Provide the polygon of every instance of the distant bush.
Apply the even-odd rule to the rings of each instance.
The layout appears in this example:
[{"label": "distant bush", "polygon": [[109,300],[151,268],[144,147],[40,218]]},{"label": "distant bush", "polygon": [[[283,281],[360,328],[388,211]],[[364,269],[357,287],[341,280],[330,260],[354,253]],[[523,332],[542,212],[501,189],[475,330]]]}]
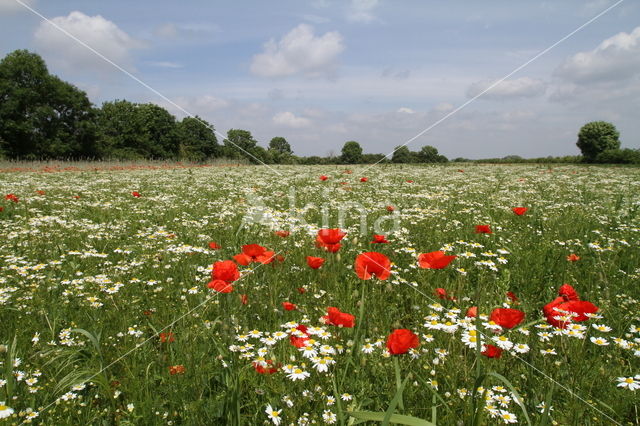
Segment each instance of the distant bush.
[{"label": "distant bush", "polygon": [[631,149],[625,148],[627,149],[612,149],[606,150],[597,155],[594,161],[598,163],[613,164],[640,164],[640,150]]}]

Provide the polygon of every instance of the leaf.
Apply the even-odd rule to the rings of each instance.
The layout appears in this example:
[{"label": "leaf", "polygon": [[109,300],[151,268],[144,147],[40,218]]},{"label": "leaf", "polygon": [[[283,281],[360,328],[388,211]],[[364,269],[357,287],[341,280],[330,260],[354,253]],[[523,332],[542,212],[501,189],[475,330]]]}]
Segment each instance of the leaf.
[{"label": "leaf", "polygon": [[[389,419],[389,422],[394,424],[410,426],[436,426],[432,422],[415,417],[396,414],[392,414]],[[356,412],[347,412],[350,416],[365,421],[375,421],[382,422],[385,417],[385,413],[381,412],[360,411]]]}]

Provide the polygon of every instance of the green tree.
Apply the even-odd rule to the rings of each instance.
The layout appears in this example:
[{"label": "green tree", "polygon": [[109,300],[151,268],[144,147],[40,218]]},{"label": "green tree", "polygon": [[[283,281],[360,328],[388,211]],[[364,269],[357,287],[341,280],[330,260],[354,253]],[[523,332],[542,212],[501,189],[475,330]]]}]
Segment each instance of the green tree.
[{"label": "green tree", "polygon": [[362,154],[363,150],[359,143],[355,141],[349,141],[344,144],[341,153],[341,161],[346,164],[356,164],[361,162],[362,158]]},{"label": "green tree", "polygon": [[28,159],[45,158],[65,158],[92,157],[96,156],[95,145],[96,140],[94,120],[95,111],[84,92],[54,76],[50,75],[45,63],[39,55],[23,50],[18,50],[9,54],[0,61],[0,149],[7,157]]},{"label": "green tree", "polygon": [[640,164],[640,150],[634,149],[627,149],[612,149],[604,151],[597,155],[595,161],[599,163],[614,164]]},{"label": "green tree", "polygon": [[209,158],[219,156],[219,147],[215,133],[214,127],[204,120],[196,116],[197,117],[186,117],[177,124],[177,130],[180,143],[180,158],[183,158],[196,161],[202,161]]},{"label": "green tree", "polygon": [[619,133],[613,124],[602,121],[596,121],[585,124],[580,130],[578,136],[578,140],[576,144],[581,151],[586,162],[594,162],[599,154],[607,150],[620,149]]},{"label": "green tree", "polygon": [[257,145],[257,141],[253,137],[250,131],[239,129],[230,129],[227,133],[227,138],[223,140],[224,146],[224,156],[230,158],[241,159],[245,159],[254,164],[259,164],[266,163],[268,160],[267,151],[262,147]]},{"label": "green tree", "polygon": [[269,150],[272,150],[280,154],[293,154],[293,152],[290,145],[284,137],[278,137],[271,138],[269,145]]},{"label": "green tree", "polygon": [[100,137],[100,146],[103,156],[128,159],[149,158],[161,159],[178,158],[180,151],[178,128],[174,116],[160,106],[153,104],[137,104],[124,100],[118,100],[111,102],[105,102],[98,114],[98,122]]},{"label": "green tree", "polygon": [[406,145],[396,147],[394,151],[391,159],[392,163],[410,163],[412,160],[412,153]]}]

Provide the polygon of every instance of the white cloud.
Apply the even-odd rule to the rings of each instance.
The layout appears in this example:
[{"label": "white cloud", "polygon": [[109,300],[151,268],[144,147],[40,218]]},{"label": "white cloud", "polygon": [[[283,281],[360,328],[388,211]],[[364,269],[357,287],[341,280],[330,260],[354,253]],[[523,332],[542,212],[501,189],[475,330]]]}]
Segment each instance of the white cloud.
[{"label": "white cloud", "polygon": [[183,68],[183,65],[175,62],[165,61],[149,61],[148,64],[156,67],[165,68],[170,68],[174,69]]},{"label": "white cloud", "polygon": [[[9,13],[22,11],[27,12],[28,10],[22,5],[14,0],[0,0],[0,14],[5,12]],[[36,1],[34,0],[20,0],[28,6],[33,7]]]},{"label": "white cloud", "polygon": [[555,70],[554,75],[564,80],[580,84],[589,84],[595,82],[626,80],[640,74],[640,27],[636,27],[631,33],[622,32],[605,40],[593,50],[575,54],[569,58]]},{"label": "white cloud", "polygon": [[[482,95],[479,99],[490,99],[497,100],[517,98],[525,98],[539,96],[544,94],[546,90],[546,84],[541,80],[525,77],[516,79],[503,81]],[[470,98],[480,95],[498,80],[482,80],[471,84],[467,91],[467,96]]]},{"label": "white cloud", "polygon": [[254,56],[251,66],[251,70],[254,74],[265,77],[279,77],[300,74],[313,77],[332,75],[335,71],[337,57],[344,49],[342,37],[338,32],[328,32],[321,36],[314,36],[313,27],[306,24],[300,24],[283,37],[280,41],[271,40],[265,44],[263,53]]},{"label": "white cloud", "polygon": [[373,14],[373,10],[377,5],[379,0],[351,0],[349,11],[347,17],[350,21],[367,23],[375,21],[378,18]]},{"label": "white cloud", "polygon": [[[50,20],[55,24],[94,49],[118,65],[131,69],[132,65],[131,50],[144,47],[144,43],[131,37],[114,23],[99,15],[93,16],[88,16],[78,11],[73,11],[67,16],[56,17]],[[70,37],[48,22],[42,22],[36,31],[34,37],[35,44],[40,49],[47,60],[69,69],[75,70],[88,68],[101,71],[111,70],[116,71],[114,67],[106,62],[91,51]]]},{"label": "white cloud", "polygon": [[413,109],[406,107],[400,107],[397,111],[397,113],[412,114],[416,113],[415,112]]},{"label": "white cloud", "polygon": [[296,128],[300,128],[309,126],[311,124],[311,120],[303,117],[299,117],[295,116],[292,112],[287,111],[275,114],[272,119],[275,124],[287,127]]},{"label": "white cloud", "polygon": [[177,36],[178,34],[178,29],[176,25],[172,23],[166,23],[162,25],[161,25],[154,30],[154,35],[161,37],[168,38],[173,38]]}]

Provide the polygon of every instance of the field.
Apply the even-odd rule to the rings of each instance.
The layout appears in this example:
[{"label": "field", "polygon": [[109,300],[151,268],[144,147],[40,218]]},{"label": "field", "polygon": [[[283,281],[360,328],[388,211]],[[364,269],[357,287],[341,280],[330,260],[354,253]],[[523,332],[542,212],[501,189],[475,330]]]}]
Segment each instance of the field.
[{"label": "field", "polygon": [[[414,424],[640,424],[640,169],[572,166],[384,166],[325,166],[137,168],[0,173],[0,346],[0,423],[85,424],[355,424],[364,420]],[[342,240],[316,242],[319,230],[334,228],[347,232]],[[418,254],[438,252],[457,256],[442,263],[442,253],[418,263]],[[212,281],[212,264],[232,260],[241,274],[237,279],[229,262],[218,264],[217,281]],[[326,259],[317,270],[307,264],[307,255]],[[555,300],[562,309],[545,316],[542,308]],[[374,233],[386,236],[386,242],[372,243]],[[326,313],[331,306],[348,315]],[[528,208],[522,215],[514,213],[515,206]]]}]

